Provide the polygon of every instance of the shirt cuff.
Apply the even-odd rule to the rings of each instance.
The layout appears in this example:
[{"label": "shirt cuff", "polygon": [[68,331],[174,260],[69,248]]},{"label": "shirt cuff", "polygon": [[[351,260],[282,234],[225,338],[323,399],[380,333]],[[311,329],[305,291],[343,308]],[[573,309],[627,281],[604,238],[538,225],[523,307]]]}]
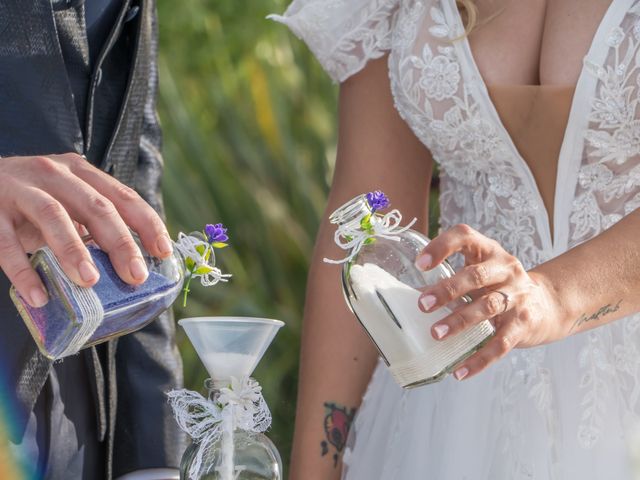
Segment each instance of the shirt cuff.
[{"label": "shirt cuff", "polygon": [[115,480],[179,480],[180,478],[179,470],[170,468],[154,468],[152,469],[147,469],[134,471],[119,477]]}]

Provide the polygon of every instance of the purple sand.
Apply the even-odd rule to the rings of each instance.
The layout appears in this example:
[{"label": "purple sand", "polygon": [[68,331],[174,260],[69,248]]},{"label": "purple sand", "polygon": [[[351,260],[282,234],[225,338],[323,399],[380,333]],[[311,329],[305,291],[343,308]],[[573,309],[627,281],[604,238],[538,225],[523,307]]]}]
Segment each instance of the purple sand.
[{"label": "purple sand", "polygon": [[[169,307],[175,299],[175,295],[167,295],[166,292],[176,286],[177,282],[155,272],[149,272],[149,276],[143,284],[136,286],[128,285],[118,277],[106,253],[93,246],[88,246],[89,251],[100,273],[100,279],[93,288],[104,308],[105,318],[101,324],[87,343],[92,344],[107,340],[116,334],[132,332],[142,327]],[[29,313],[38,332],[40,332],[41,342],[45,350],[55,357],[63,351],[73,333],[77,327],[65,307],[65,303],[69,303],[76,318],[82,315],[75,300],[71,298],[70,293],[63,282],[59,282],[67,301],[63,301],[56,289],[41,268],[36,268],[50,295],[49,302],[42,308],[32,308],[23,300],[24,307]]]},{"label": "purple sand", "polygon": [[[115,333],[125,333],[137,330],[168,308],[175,301],[175,296],[171,295],[168,297],[162,293],[173,288],[178,283],[150,270],[147,280],[143,284],[136,286],[129,285],[122,281],[115,271],[106,253],[96,248],[89,247],[89,250],[100,273],[100,279],[93,289],[100,299],[105,311],[105,318],[110,311],[117,310],[119,312],[110,316],[94,333],[88,343],[94,343],[111,336]],[[151,296],[155,299],[146,304]]]}]

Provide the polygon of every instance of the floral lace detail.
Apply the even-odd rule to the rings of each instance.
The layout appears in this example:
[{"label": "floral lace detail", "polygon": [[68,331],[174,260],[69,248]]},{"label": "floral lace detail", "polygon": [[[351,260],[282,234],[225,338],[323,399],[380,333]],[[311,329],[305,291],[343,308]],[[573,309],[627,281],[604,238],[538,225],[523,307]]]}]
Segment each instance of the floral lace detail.
[{"label": "floral lace detail", "polygon": [[[298,0],[291,4],[283,16],[271,15],[267,18],[286,24],[299,38],[303,39],[314,53],[323,67],[334,81],[341,82],[363,68],[370,59],[379,58],[390,48],[393,14],[397,8],[399,0],[352,0],[346,10],[344,0]],[[336,23],[336,11],[342,15],[342,21]]]},{"label": "floral lace detail", "polygon": [[[602,66],[585,59],[585,71],[596,79],[596,95],[592,101],[585,135],[583,161],[578,170],[577,184],[570,215],[570,247],[589,239],[607,229],[640,206],[640,123],[637,119],[640,112],[640,16],[640,9],[637,2],[625,15],[621,25],[613,28],[606,37],[607,58]],[[577,434],[579,444],[584,448],[593,448],[601,437],[605,426],[607,400],[616,393],[628,414],[637,418],[640,394],[640,353],[638,349],[640,319],[637,315],[588,333],[588,339],[580,351],[578,360],[582,373],[579,386],[584,392],[581,403],[582,417]],[[615,374],[617,391],[612,391],[610,379]]]},{"label": "floral lace detail", "polygon": [[612,362],[618,375],[619,397],[624,405],[624,410],[629,412],[629,416],[635,420],[639,417],[637,413],[640,406],[640,384],[637,380],[640,376],[640,352],[638,347],[640,344],[640,314],[636,314],[623,321],[622,331],[620,336],[620,340],[614,345]]},{"label": "floral lace detail", "polygon": [[588,341],[581,351],[578,360],[579,366],[586,371],[580,378],[580,388],[587,390],[582,400],[581,405],[583,411],[582,420],[577,432],[579,444],[584,448],[593,448],[600,436],[604,427],[604,420],[606,405],[605,399],[610,393],[607,383],[601,378],[600,373],[610,374],[614,372],[612,366],[607,360],[602,342],[597,332],[591,331],[588,335]]},{"label": "floral lace detail", "polygon": [[[478,98],[483,92],[478,83],[462,74],[460,40],[454,41],[461,33],[462,26],[448,19],[438,2],[431,2],[430,9],[421,1],[407,1],[402,3],[392,41],[392,52],[389,59],[391,85],[397,110],[418,137],[430,150],[434,158],[441,166],[440,209],[446,213],[441,219],[443,229],[458,223],[466,223],[499,242],[529,269],[545,259],[536,226],[535,218],[538,205],[534,192],[522,180],[520,168],[514,160],[514,147],[509,144],[502,126],[489,117]],[[417,25],[424,21],[427,15],[431,38],[415,53]]]},{"label": "floral lace detail", "polygon": [[623,27],[617,26],[611,30],[605,40],[609,50],[606,66],[598,65],[589,60],[585,60],[585,70],[597,79],[597,94],[592,103],[588,128],[585,134],[585,150],[587,161],[580,167],[576,192],[573,202],[570,222],[572,226],[571,240],[574,245],[593,237],[611,226],[640,205],[640,122],[637,118],[640,111],[640,77],[638,73],[640,58],[640,21],[638,7],[634,6],[627,15]]}]

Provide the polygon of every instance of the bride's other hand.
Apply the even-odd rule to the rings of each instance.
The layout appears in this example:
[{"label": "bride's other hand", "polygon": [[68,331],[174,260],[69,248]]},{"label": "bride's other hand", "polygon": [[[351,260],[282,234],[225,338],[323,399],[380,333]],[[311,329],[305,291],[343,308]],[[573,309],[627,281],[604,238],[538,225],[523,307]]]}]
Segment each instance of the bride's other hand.
[{"label": "bride's other hand", "polygon": [[423,290],[418,307],[425,312],[431,312],[467,294],[474,300],[458,309],[432,326],[431,333],[436,340],[443,340],[488,319],[495,325],[496,333],[481,349],[457,367],[453,375],[459,380],[473,376],[503,357],[514,348],[535,346],[563,338],[567,334],[557,320],[565,317],[561,303],[551,284],[540,274],[526,270],[517,258],[508,253],[498,242],[483,235],[467,225],[462,224],[449,229],[433,239],[416,260],[416,266],[422,270],[428,270],[438,265],[451,255],[461,253],[465,259],[465,266],[453,276]]}]

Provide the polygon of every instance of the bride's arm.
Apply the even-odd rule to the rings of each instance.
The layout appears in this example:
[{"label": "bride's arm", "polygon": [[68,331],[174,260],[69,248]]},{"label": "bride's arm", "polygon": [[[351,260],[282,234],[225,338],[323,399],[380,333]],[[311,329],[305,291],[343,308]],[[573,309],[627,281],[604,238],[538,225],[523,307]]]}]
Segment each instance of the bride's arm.
[{"label": "bride's arm", "polygon": [[[348,310],[341,291],[341,267],[322,263],[323,257],[342,258],[345,253],[334,245],[333,230],[325,215],[318,234],[308,281],[303,331],[298,404],[290,480],[339,479],[341,466],[340,455],[345,441],[337,435],[329,439],[325,430],[326,416],[333,410],[334,418],[352,413],[359,405],[377,358],[375,350],[355,318]],[[427,223],[428,197],[432,166],[431,155],[411,132],[394,108],[389,85],[386,57],[371,62],[359,73],[345,81],[340,87],[338,149],[335,172],[326,212],[330,212],[358,194],[377,189],[383,189],[406,218],[418,217],[417,229],[425,230]]]}]

